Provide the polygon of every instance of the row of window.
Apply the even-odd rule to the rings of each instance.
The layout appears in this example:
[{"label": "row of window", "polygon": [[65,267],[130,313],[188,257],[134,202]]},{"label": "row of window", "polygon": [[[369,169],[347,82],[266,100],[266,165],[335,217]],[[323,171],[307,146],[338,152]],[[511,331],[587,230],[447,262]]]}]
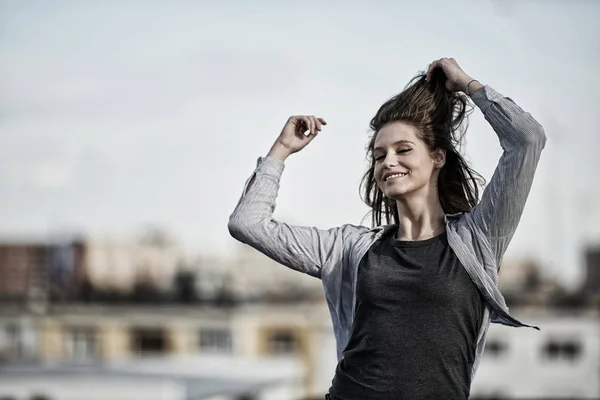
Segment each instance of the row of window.
[{"label": "row of window", "polygon": [[[551,339],[544,343],[541,348],[542,356],[549,361],[575,361],[581,357],[583,353],[583,345],[581,341],[569,339]],[[503,341],[495,339],[489,339],[486,343],[486,354],[496,358],[505,356],[509,350],[509,344]]]},{"label": "row of window", "polygon": [[[78,327],[69,329],[65,339],[66,356],[72,360],[88,360],[98,358],[100,354],[100,340],[98,332],[95,328],[84,328]],[[167,331],[163,329],[135,328],[130,330],[130,350],[138,355],[151,355],[168,353],[172,350],[170,345]],[[232,332],[227,328],[203,328],[198,331],[197,347],[199,352],[210,353],[231,353],[233,349]],[[299,348],[299,339],[293,329],[272,329],[265,332],[265,338],[266,347],[263,352],[270,355],[291,354],[297,352]]]},{"label": "row of window", "polygon": [[[67,327],[63,340],[65,356],[71,360],[87,360],[99,358],[101,351],[100,347],[101,343],[100,332],[96,327],[79,327]],[[135,354],[142,355],[167,353],[172,350],[168,330],[160,328],[132,328],[129,332],[129,350]],[[261,353],[275,355],[297,353],[300,348],[300,338],[296,329],[285,327],[264,329],[259,334]],[[214,353],[233,353],[233,342],[231,329],[224,327],[206,327],[199,330],[197,336],[197,348],[199,352]],[[24,355],[24,332],[20,325],[14,324],[7,324],[0,331],[0,352],[10,359],[21,359]]]}]

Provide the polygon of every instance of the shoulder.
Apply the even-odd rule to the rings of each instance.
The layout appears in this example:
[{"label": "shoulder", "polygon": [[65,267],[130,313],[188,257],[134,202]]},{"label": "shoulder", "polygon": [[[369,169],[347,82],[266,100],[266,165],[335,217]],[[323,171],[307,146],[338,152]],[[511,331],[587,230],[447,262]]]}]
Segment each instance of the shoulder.
[{"label": "shoulder", "polygon": [[446,214],[446,228],[453,233],[455,237],[459,238],[463,242],[469,242],[475,239],[479,239],[483,237],[483,234],[481,230],[474,221],[473,210],[479,205],[476,205],[471,211],[455,213],[456,214]]}]

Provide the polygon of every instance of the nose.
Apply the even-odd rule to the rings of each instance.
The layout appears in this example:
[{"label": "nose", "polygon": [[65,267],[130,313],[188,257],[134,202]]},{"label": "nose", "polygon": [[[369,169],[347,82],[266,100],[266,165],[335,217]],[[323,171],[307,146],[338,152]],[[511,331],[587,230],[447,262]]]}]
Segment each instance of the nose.
[{"label": "nose", "polygon": [[393,153],[392,154],[388,153],[383,161],[383,164],[384,168],[389,169],[398,165],[398,161]]}]

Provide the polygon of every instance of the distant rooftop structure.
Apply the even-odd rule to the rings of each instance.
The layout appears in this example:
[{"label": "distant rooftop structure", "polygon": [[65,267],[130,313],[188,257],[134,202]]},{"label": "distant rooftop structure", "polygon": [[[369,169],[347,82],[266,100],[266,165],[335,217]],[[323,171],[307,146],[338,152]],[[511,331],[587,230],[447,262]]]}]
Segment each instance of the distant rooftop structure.
[{"label": "distant rooftop structure", "polygon": [[600,245],[596,245],[596,246],[588,248],[585,252],[586,270],[585,279],[582,286],[582,292],[600,295]]}]

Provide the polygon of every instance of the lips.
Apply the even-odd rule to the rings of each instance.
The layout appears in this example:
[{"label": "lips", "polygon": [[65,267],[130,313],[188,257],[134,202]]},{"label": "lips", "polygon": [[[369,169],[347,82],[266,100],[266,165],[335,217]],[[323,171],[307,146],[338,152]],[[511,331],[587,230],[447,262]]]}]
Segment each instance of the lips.
[{"label": "lips", "polygon": [[385,182],[397,180],[402,178],[409,174],[408,173],[398,172],[388,172],[383,175],[383,181]]}]

